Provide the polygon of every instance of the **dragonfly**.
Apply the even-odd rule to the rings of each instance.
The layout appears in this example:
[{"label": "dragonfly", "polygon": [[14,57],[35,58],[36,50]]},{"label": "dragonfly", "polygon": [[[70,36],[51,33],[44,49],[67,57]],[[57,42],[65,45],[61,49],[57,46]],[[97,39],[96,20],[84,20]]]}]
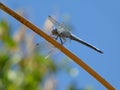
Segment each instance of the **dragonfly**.
[{"label": "dragonfly", "polygon": [[59,37],[59,39],[61,44],[63,45],[65,42],[67,38],[71,40],[77,41],[78,42],[96,51],[99,53],[103,54],[103,50],[102,52],[99,48],[97,48],[94,46],[79,38],[70,32],[69,28],[66,26],[64,25],[66,24],[60,23],[55,19],[51,16],[48,16],[48,20],[49,19],[51,23],[54,23],[52,24],[56,27],[52,29],[51,32],[51,37],[52,35],[54,39],[55,38],[57,41]]}]

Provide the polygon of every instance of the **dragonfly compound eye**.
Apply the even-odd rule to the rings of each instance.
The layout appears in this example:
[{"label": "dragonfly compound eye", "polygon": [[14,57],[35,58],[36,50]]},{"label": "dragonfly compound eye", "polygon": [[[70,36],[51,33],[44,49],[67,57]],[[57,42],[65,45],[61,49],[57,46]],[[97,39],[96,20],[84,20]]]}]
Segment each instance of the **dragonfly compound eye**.
[{"label": "dragonfly compound eye", "polygon": [[58,34],[57,29],[53,29],[52,32],[53,35],[57,35]]}]

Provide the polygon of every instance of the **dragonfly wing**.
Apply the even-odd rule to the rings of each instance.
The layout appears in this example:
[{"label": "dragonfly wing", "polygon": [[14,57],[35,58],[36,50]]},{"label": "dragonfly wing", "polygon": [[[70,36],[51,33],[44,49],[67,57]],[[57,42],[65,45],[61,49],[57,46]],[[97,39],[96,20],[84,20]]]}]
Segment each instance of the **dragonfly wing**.
[{"label": "dragonfly wing", "polygon": [[53,29],[54,24],[47,18],[45,21],[44,26],[44,32],[48,34],[49,36],[51,33],[51,32]]},{"label": "dragonfly wing", "polygon": [[48,18],[54,25],[57,29],[59,33],[63,32],[64,31],[69,31],[69,29],[63,24],[65,23],[60,23],[56,21],[53,17],[49,16]]},{"label": "dragonfly wing", "polygon": [[57,27],[61,26],[62,25],[53,18],[54,17],[49,16],[48,15],[48,19]]},{"label": "dragonfly wing", "polygon": [[38,51],[43,55],[45,55],[45,58],[51,57],[59,51],[58,49],[53,46],[53,45],[46,41],[43,41],[41,42],[36,45],[36,50],[40,50]]}]

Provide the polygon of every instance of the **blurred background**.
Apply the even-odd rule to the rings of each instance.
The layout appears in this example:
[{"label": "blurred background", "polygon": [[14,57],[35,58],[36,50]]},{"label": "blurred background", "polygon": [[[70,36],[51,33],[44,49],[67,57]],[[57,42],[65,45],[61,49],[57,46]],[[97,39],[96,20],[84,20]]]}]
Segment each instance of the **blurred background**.
[{"label": "blurred background", "polygon": [[[70,28],[72,33],[84,40],[88,42],[101,49],[105,54],[100,54],[91,49],[76,42],[72,41],[68,42],[65,46],[71,51],[83,60],[111,84],[119,90],[120,88],[120,73],[118,69],[120,68],[120,41],[119,43],[120,33],[120,1],[118,0],[102,0],[98,1],[94,0],[79,0],[75,1],[53,0],[49,1],[43,0],[35,0],[37,1],[31,0],[20,1],[12,0],[0,0],[3,3],[29,20],[37,26],[44,30],[47,28],[48,24],[46,26],[48,15],[54,16],[60,22],[65,22]],[[102,85],[88,73],[62,53],[60,51],[57,53],[47,58],[46,57],[47,52],[50,47],[46,48],[42,43],[40,48],[36,48],[36,44],[46,41],[44,39],[23,25],[12,17],[1,10],[0,11],[0,89],[3,90],[62,90],[106,90],[106,88]],[[43,53],[43,47],[46,50]]]}]

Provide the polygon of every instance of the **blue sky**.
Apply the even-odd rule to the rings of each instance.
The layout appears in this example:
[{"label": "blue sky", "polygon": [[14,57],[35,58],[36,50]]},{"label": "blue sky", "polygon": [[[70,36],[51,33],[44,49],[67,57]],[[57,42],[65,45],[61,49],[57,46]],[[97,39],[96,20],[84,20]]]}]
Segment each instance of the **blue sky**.
[{"label": "blue sky", "polygon": [[[70,2],[63,0],[27,0],[23,1],[19,0],[0,0],[2,2],[11,8],[15,10],[22,9],[26,10],[28,15],[29,20],[30,20],[36,25],[40,27],[43,27],[44,22],[48,16],[49,15],[58,15],[59,19],[59,21],[62,21],[63,17],[63,16],[68,15],[70,16],[71,22],[74,27],[73,33],[77,36],[86,41],[94,45],[102,50],[103,50],[104,54],[102,55],[90,49],[89,48],[78,43],[73,41],[71,43],[68,47],[70,51],[74,53],[83,60],[102,76],[115,87],[119,90],[120,88],[120,73],[118,69],[120,68],[120,40],[119,42],[120,34],[120,1],[118,0],[84,0],[68,1]],[[79,75],[71,79],[73,80],[77,80],[77,84],[82,87],[89,85],[93,86],[97,90],[107,90],[103,86],[84,70],[76,64],[73,61],[73,66],[79,70]],[[8,18],[15,26],[19,25],[21,23],[14,23],[14,22],[13,18],[6,14],[0,11],[0,15]],[[70,81],[69,77],[65,75],[59,75],[59,79],[63,78],[61,79],[67,78],[66,82]],[[63,83],[62,79],[61,81],[60,79],[60,83]],[[59,89],[62,90],[62,88]]]}]

